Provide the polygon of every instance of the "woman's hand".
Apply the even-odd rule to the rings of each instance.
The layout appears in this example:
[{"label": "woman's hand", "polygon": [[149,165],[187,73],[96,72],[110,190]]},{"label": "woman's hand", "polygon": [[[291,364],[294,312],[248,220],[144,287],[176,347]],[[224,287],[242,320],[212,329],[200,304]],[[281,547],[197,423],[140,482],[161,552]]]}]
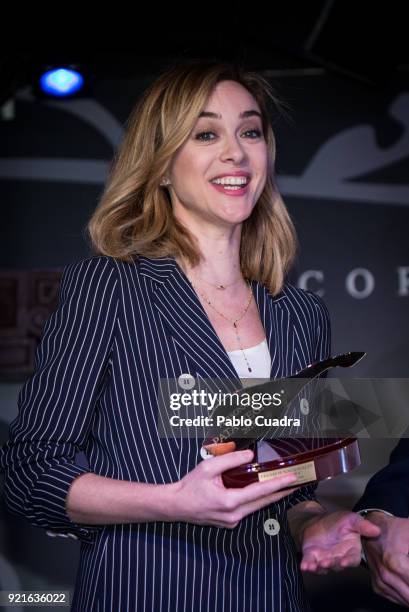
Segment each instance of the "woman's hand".
[{"label": "woman's hand", "polygon": [[301,539],[302,558],[301,565],[301,570],[321,574],[325,574],[330,570],[338,571],[348,567],[358,566],[361,561],[361,537],[371,538],[379,536],[381,530],[377,526],[355,513],[347,511],[339,511],[335,512],[322,514],[308,520],[303,527]]},{"label": "woman's hand", "polygon": [[225,471],[251,461],[254,453],[250,450],[236,451],[204,460],[178,482],[174,490],[174,503],[173,520],[205,525],[212,525],[232,529],[247,515],[292,493],[297,487],[284,490],[280,490],[296,481],[296,476],[290,473],[261,482],[253,483],[243,488],[226,488],[223,483],[221,474]]}]

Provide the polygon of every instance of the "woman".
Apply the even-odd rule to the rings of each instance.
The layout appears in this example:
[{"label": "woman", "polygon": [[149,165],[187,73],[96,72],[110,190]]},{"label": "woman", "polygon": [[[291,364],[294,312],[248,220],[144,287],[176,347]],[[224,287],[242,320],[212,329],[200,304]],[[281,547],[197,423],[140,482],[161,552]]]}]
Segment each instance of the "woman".
[{"label": "woman", "polygon": [[[191,63],[165,72],[152,84],[135,107],[100,203],[89,223],[89,232],[96,255],[67,266],[62,277],[59,307],[46,323],[36,359],[36,371],[19,394],[19,416],[11,426],[10,439],[3,451],[8,507],[37,525],[81,540],[81,555],[72,609],[77,611],[252,610],[308,610],[286,512],[291,509],[293,535],[304,547],[304,569],[321,569],[355,563],[362,527],[349,526],[349,549],[337,530],[353,513],[331,520],[316,500],[313,486],[283,489],[295,481],[291,474],[237,490],[224,489],[221,472],[251,460],[251,451],[234,452],[202,461],[200,438],[159,438],[157,406],[159,379],[189,375],[206,378],[285,377],[330,354],[330,326],[327,310],[320,298],[283,282],[294,255],[295,236],[292,224],[274,184],[274,139],[269,120],[270,87],[261,76],[216,63]],[[84,450],[89,466],[79,465],[75,459],[77,449]],[[322,534],[323,528],[333,536],[331,543]],[[352,545],[356,557],[347,557]],[[344,547],[338,556],[336,546]]]}]

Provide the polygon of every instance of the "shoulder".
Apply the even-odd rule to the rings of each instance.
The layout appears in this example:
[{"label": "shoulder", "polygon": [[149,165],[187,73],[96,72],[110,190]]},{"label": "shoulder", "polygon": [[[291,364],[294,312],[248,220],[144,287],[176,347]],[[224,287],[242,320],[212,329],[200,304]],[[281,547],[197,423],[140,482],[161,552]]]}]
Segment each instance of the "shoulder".
[{"label": "shoulder", "polygon": [[286,282],[283,286],[280,296],[285,296],[287,304],[288,304],[294,308],[304,311],[308,311],[322,316],[329,317],[329,312],[326,304],[322,298],[316,294],[308,290],[302,289],[288,282]]},{"label": "shoulder", "polygon": [[113,277],[114,280],[118,280],[120,276],[124,275],[128,269],[137,272],[138,268],[138,264],[136,259],[130,262],[126,262],[110,256],[104,255],[94,255],[88,257],[76,260],[66,265],[63,270],[62,279],[65,283],[69,282],[76,278],[76,279],[85,277],[90,280],[93,279],[97,280],[101,278],[107,279]]},{"label": "shoulder", "polygon": [[76,300],[88,299],[92,295],[97,296],[97,300],[103,300],[104,303],[113,301],[130,305],[139,299],[145,300],[151,298],[151,289],[149,281],[150,274],[143,269],[144,258],[135,255],[130,262],[107,255],[95,255],[77,260],[67,265],[64,270],[60,283],[60,293],[62,301],[72,296]]},{"label": "shoulder", "polygon": [[119,288],[122,283],[122,279],[126,273],[126,269],[131,267],[137,269],[135,263],[127,263],[107,255],[95,255],[76,260],[66,265],[63,269],[60,281],[60,301],[65,301],[71,299],[85,301],[104,301],[104,303],[119,299]]},{"label": "shoulder", "polygon": [[286,283],[283,288],[283,292],[286,296],[289,310],[295,324],[302,333],[308,333],[310,338],[314,340],[314,359],[318,361],[330,356],[331,350],[331,324],[329,312],[327,306],[322,298],[313,292],[296,287],[290,283]]}]

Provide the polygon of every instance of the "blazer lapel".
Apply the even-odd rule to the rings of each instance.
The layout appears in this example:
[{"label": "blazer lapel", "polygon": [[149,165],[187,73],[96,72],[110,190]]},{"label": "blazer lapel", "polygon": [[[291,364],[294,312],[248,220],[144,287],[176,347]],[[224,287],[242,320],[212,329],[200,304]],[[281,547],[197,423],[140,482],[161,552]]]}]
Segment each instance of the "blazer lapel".
[{"label": "blazer lapel", "polygon": [[286,296],[283,290],[275,296],[272,296],[268,290],[263,284],[256,281],[252,281],[252,286],[253,292],[258,308],[260,316],[265,332],[271,359],[271,363],[270,378],[280,378],[289,375],[288,359],[289,345],[292,341],[293,334],[290,319],[289,311],[286,305]]}]

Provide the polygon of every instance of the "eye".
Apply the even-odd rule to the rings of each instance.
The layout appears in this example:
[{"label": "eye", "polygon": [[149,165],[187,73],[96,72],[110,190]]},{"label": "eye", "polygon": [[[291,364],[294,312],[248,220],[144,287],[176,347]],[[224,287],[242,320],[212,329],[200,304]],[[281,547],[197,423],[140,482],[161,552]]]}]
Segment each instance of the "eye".
[{"label": "eye", "polygon": [[256,135],[252,138],[258,138],[262,136],[262,134],[260,130],[256,128],[254,129],[247,130],[245,133],[247,133],[245,134],[252,133]]},{"label": "eye", "polygon": [[214,132],[208,131],[204,132],[201,132],[197,134],[195,138],[198,140],[202,140],[206,141],[210,139],[204,138],[201,137],[211,134],[214,134]]}]

